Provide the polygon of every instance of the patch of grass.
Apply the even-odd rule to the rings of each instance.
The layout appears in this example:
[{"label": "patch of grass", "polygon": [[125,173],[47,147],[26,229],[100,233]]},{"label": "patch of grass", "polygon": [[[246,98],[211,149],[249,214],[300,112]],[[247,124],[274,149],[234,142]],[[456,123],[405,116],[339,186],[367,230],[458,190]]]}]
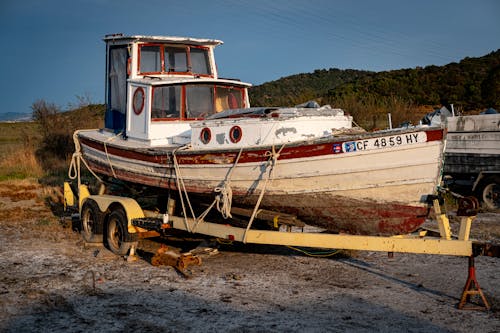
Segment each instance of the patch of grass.
[{"label": "patch of grass", "polygon": [[0,122],[0,157],[3,158],[12,152],[18,149],[23,147],[26,143],[26,141],[33,141],[38,135],[38,125],[34,122],[26,122],[10,123]]},{"label": "patch of grass", "polygon": [[0,181],[33,178],[37,178],[43,174],[41,167],[35,155],[35,147],[39,139],[40,135],[38,134],[39,128],[38,124],[31,122],[19,122],[17,123],[0,123]]},{"label": "patch of grass", "polygon": [[0,161],[0,180],[33,178],[38,178],[44,173],[35,155],[34,148],[29,146],[22,146],[4,155]]},{"label": "patch of grass", "polygon": [[81,105],[67,112],[63,112],[54,104],[40,100],[33,103],[32,107],[36,121],[32,122],[6,123],[0,123],[0,181],[33,178],[41,179],[42,183],[52,184],[57,183],[61,184],[67,176],[70,157],[74,150],[72,134],[76,129],[93,128],[99,128],[103,126],[104,106],[91,104]]},{"label": "patch of grass", "polygon": [[37,225],[42,226],[48,226],[52,224],[52,221],[50,219],[44,218],[39,219],[36,223]]}]

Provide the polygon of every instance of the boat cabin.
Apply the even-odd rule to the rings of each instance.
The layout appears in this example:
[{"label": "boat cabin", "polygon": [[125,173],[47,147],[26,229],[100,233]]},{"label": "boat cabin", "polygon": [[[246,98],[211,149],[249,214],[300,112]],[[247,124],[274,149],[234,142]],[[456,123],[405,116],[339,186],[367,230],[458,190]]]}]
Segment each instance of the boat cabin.
[{"label": "boat cabin", "polygon": [[190,122],[204,118],[224,110],[247,108],[249,104],[247,89],[251,85],[237,80],[219,79],[214,56],[214,48],[223,42],[218,40],[162,36],[125,36],[121,34],[106,35],[106,104],[105,128],[128,138],[143,141],[152,145],[184,144],[190,137]]}]

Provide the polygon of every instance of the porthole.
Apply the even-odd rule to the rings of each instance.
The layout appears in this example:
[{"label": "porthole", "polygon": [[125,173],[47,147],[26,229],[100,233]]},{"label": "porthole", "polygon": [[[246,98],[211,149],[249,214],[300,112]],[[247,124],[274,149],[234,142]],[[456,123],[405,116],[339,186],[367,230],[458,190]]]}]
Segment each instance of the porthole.
[{"label": "porthole", "polygon": [[211,133],[210,129],[205,127],[205,128],[202,129],[200,135],[200,140],[203,142],[201,143],[208,144],[210,142],[211,138]]},{"label": "porthole", "polygon": [[230,130],[229,136],[232,143],[236,143],[240,141],[242,137],[242,129],[238,126],[233,126]]},{"label": "porthole", "polygon": [[141,87],[140,87],[136,89],[133,96],[133,110],[136,115],[140,115],[142,113],[144,106],[144,89]]}]

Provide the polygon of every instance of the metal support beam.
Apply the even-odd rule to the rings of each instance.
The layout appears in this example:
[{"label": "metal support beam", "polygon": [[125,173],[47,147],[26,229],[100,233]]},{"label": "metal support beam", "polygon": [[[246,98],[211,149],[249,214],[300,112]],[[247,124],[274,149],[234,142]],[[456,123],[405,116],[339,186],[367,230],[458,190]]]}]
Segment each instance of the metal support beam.
[{"label": "metal support beam", "polygon": [[440,207],[439,200],[434,198],[433,202],[433,206],[437,221],[441,237],[442,238],[448,240],[452,239],[451,238],[451,230],[448,217],[447,218],[446,214],[441,213],[441,209]]},{"label": "metal support beam", "polygon": [[[435,238],[428,238],[416,236],[402,236],[392,237],[337,234],[290,232],[252,230],[247,231],[246,239],[247,243],[312,247],[338,249],[409,253],[432,254],[436,254],[458,256],[472,256],[472,242],[468,240],[450,240]],[[239,241],[243,241],[245,232],[245,228],[241,228],[225,225],[207,222],[201,222],[197,224],[191,219],[187,219],[187,223],[193,232],[225,239]],[[173,228],[187,231],[187,227],[184,218],[176,217],[171,217]]]}]

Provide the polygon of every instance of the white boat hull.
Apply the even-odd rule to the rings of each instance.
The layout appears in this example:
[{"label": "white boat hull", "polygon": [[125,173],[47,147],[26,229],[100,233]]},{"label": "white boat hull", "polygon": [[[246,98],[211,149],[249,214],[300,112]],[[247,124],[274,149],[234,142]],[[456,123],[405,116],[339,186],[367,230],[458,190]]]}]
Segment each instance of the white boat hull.
[{"label": "white boat hull", "polygon": [[276,146],[242,149],[202,151],[190,149],[176,150],[172,147],[146,149],[121,139],[111,140],[98,132],[80,132],[79,136],[84,158],[94,172],[129,182],[168,189],[177,189],[175,164],[188,192],[208,198],[214,198],[214,189],[226,185],[231,187],[234,205],[254,206],[264,186],[265,190],[261,207],[294,214],[306,222],[323,227],[331,231],[364,234],[393,234],[411,232],[423,223],[426,211],[426,204],[421,202],[422,197],[435,192],[441,169],[443,142],[441,129],[411,131],[405,130],[370,133],[348,137],[331,137]]}]

